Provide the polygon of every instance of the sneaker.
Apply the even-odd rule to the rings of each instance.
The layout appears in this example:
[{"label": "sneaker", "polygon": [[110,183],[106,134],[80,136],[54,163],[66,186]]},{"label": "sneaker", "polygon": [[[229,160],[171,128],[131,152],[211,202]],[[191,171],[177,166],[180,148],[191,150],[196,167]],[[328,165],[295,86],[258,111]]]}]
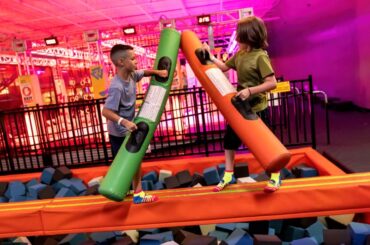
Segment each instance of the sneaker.
[{"label": "sneaker", "polygon": [[222,179],[215,188],[214,186],[213,192],[219,192],[225,188],[229,183],[230,182],[224,182]]},{"label": "sneaker", "polygon": [[281,182],[281,179],[280,172],[278,173],[272,173],[271,177],[267,184],[264,188],[264,191],[269,193],[277,191],[280,188],[282,180]]},{"label": "sneaker", "polygon": [[134,194],[133,200],[134,204],[150,203],[153,202],[158,201],[159,198],[157,196],[153,195],[149,195],[147,194],[143,191],[139,192],[141,193]]},{"label": "sneaker", "polygon": [[213,190],[213,192],[219,192],[225,188],[228,184],[232,184],[236,182],[235,179],[234,174],[232,173],[227,177],[225,179],[225,173],[222,179],[218,184]]}]

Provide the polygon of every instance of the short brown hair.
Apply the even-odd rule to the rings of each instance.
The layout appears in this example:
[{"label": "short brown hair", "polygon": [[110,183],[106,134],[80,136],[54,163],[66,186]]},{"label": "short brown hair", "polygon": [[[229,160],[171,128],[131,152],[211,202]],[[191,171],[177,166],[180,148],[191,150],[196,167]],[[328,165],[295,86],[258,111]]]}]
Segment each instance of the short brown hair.
[{"label": "short brown hair", "polygon": [[134,48],[131,46],[129,45],[117,44],[113,46],[110,52],[110,57],[112,61],[116,66],[117,64],[117,62],[120,57],[125,56],[127,51],[129,50],[133,50]]},{"label": "short brown hair", "polygon": [[239,43],[243,43],[248,45],[252,47],[253,48],[260,48],[265,49],[268,47],[267,38],[267,32],[266,27],[262,19],[259,18],[255,16],[249,16],[240,20],[237,25],[237,32],[236,39]]}]

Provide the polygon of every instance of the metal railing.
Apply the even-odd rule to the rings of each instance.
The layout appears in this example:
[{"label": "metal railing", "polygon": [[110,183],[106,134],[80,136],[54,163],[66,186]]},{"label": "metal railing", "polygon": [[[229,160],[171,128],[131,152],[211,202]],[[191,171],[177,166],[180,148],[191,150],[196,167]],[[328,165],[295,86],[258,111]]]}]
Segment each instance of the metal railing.
[{"label": "metal railing", "polygon": [[[0,174],[17,173],[39,171],[47,166],[58,166],[65,165],[71,168],[104,164],[108,164],[112,159],[105,119],[100,113],[105,100],[93,100],[57,105],[39,106],[14,110],[8,110],[0,112]],[[223,136],[226,125],[224,118],[212,102],[202,87],[171,91],[163,114],[145,157],[147,159],[175,157],[187,155],[201,154],[207,156],[213,153],[222,152]],[[311,76],[307,79],[290,81],[291,91],[273,94],[269,100],[268,117],[267,124],[286,147],[309,145],[316,148],[314,108],[313,103],[312,80]],[[138,105],[145,95],[138,95]],[[246,149],[244,145],[241,149]]]}]

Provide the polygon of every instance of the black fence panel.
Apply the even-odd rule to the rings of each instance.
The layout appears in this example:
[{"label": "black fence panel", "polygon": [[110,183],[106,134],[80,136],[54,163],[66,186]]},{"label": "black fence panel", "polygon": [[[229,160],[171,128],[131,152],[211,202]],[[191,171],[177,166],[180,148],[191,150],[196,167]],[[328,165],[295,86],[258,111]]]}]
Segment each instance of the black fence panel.
[{"label": "black fence panel", "polygon": [[[100,114],[105,100],[91,100],[57,105],[39,106],[14,110],[8,110],[0,112],[0,174],[6,174],[39,171],[48,165],[56,167],[64,165],[70,168],[108,164],[112,161],[109,139],[106,127],[106,119]],[[175,90],[171,92],[163,114],[144,159],[165,158],[199,154],[207,156],[213,153],[222,152],[223,136],[226,126],[226,122],[203,88],[191,88],[180,90]],[[316,146],[313,104],[312,81],[310,76],[308,79],[290,81],[291,92],[274,93],[270,94],[267,124],[286,147],[301,146]],[[142,101],[145,95],[138,95],[138,101]],[[248,149],[242,145],[241,150]]]}]

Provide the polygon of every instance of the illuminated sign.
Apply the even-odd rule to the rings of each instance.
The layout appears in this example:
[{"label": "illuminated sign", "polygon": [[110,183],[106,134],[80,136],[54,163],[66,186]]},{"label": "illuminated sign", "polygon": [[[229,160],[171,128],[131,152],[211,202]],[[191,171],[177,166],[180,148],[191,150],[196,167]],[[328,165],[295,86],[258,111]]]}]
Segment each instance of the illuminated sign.
[{"label": "illuminated sign", "polygon": [[27,46],[25,41],[24,40],[20,40],[14,39],[12,45],[14,51],[17,52],[23,52],[27,50]]},{"label": "illuminated sign", "polygon": [[94,42],[98,41],[100,37],[99,36],[99,31],[97,30],[88,30],[90,31],[85,31],[84,34],[84,40],[87,42]]},{"label": "illuminated sign", "polygon": [[52,36],[53,37],[44,38],[44,41],[47,46],[51,46],[58,45],[58,42],[57,38]]},{"label": "illuminated sign", "polygon": [[197,18],[198,24],[203,25],[209,25],[207,24],[211,23],[211,16],[209,15],[200,15],[202,16],[197,16]]},{"label": "illuminated sign", "polygon": [[252,16],[254,15],[254,12],[252,7],[248,8],[240,9],[239,12],[239,19],[241,19],[245,17]]},{"label": "illuminated sign", "polygon": [[165,28],[176,28],[175,21],[174,19],[161,19],[160,22],[160,30],[163,30]]},{"label": "illuminated sign", "polygon": [[123,31],[125,35],[131,35],[136,34],[136,30],[135,27],[127,27],[123,28]]}]

